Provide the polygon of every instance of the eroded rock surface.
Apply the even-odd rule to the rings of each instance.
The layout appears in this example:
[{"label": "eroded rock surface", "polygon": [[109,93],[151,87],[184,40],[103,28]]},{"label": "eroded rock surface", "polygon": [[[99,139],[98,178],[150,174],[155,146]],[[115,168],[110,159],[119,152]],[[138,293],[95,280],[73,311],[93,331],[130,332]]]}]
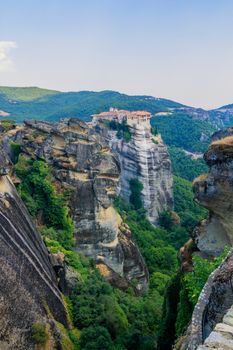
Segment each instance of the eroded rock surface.
[{"label": "eroded rock surface", "polygon": [[210,349],[215,350],[213,349],[229,350],[233,349],[233,307],[231,307],[224,316],[223,319],[221,323],[217,323],[214,329],[205,341],[203,345],[201,345],[196,349],[199,350],[206,350]]},{"label": "eroded rock surface", "polygon": [[55,320],[60,322],[68,327],[67,317],[59,289],[58,289],[56,277],[49,258],[48,252],[28,213],[13,184],[8,173],[10,163],[7,159],[2,150],[0,150],[0,349],[15,350],[33,350],[35,347],[31,337],[31,328],[34,323],[46,323],[50,334],[50,349],[57,349],[56,339],[57,335]]},{"label": "eroded rock surface", "polygon": [[[204,156],[205,161],[209,166],[209,173],[201,176],[194,181],[193,187],[196,200],[210,212],[208,219],[202,221],[195,229],[193,233],[193,238],[202,255],[212,257],[217,255],[224,250],[225,245],[233,246],[233,195],[233,136],[228,136],[221,139],[226,134],[219,132],[215,137]],[[210,275],[206,284],[201,293],[194,310],[191,323],[188,329],[182,345],[179,349],[184,350],[193,350],[218,349],[227,350],[233,348],[232,339],[231,326],[228,322],[232,314],[233,296],[233,251],[232,249],[222,264]]]},{"label": "eroded rock surface", "polygon": [[227,137],[222,139],[216,140],[211,144],[207,152],[205,153],[204,158],[209,167],[209,173],[201,176],[195,180],[193,185],[195,197],[199,203],[210,211],[209,219],[201,225],[199,227],[196,231],[195,236],[198,248],[202,251],[207,253],[210,255],[218,255],[226,245],[233,245],[233,218],[232,214],[233,204],[233,137]]},{"label": "eroded rock surface", "polygon": [[[218,328],[216,325],[224,323],[225,316],[230,308],[232,311],[233,299],[232,279],[233,263],[233,250],[228,255],[225,260],[209,277],[207,282],[200,295],[194,310],[191,323],[181,342],[182,345],[175,347],[175,349],[184,350],[192,350],[210,348],[221,349],[226,350],[224,340],[221,344],[222,339],[221,337],[215,339],[215,332]],[[220,344],[217,344],[219,340]]]},{"label": "eroded rock surface", "polygon": [[121,175],[119,185],[119,191],[122,197],[128,201],[131,193],[129,182],[131,179],[138,178],[143,185],[142,198],[147,214],[147,216],[151,223],[156,224],[158,220],[159,213],[167,209],[172,209],[173,205],[173,183],[171,167],[171,162],[168,153],[167,148],[159,135],[155,136],[151,135],[151,129],[150,124],[140,122],[133,124],[129,124],[129,130],[131,134],[131,140],[127,142],[123,139],[118,140],[116,132],[109,129],[103,122],[103,116],[97,123],[95,127],[97,131],[118,157],[121,167]]},{"label": "eroded rock surface", "polygon": [[103,263],[108,266],[111,271],[118,274],[129,282],[136,278],[138,292],[142,292],[147,288],[148,272],[142,257],[136,245],[132,239],[130,232],[113,206],[113,200],[115,196],[120,174],[120,165],[118,161],[106,145],[102,145],[88,125],[78,119],[65,119],[59,123],[53,124],[43,122],[27,121],[22,129],[15,133],[13,139],[22,145],[22,149],[25,155],[36,158],[44,158],[51,166],[54,175],[60,185],[71,190],[70,207],[75,226],[76,249],[93,259],[98,263]]}]

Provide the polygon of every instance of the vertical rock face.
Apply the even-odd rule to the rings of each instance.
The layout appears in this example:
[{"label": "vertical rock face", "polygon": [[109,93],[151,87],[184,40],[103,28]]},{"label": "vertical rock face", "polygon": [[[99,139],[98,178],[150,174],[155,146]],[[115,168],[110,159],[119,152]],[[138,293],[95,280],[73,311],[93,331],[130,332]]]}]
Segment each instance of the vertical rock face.
[{"label": "vertical rock face", "polygon": [[14,139],[21,143],[23,152],[31,157],[43,158],[50,164],[55,177],[63,187],[71,189],[70,207],[75,226],[76,249],[86,255],[93,258],[97,264],[105,264],[109,270],[109,274],[117,273],[122,278],[129,282],[136,278],[138,292],[143,292],[147,287],[148,273],[142,257],[137,247],[131,238],[131,234],[127,226],[123,223],[121,218],[112,205],[119,179],[120,171],[120,164],[107,147],[103,146],[85,123],[76,119],[68,119],[56,124],[52,124],[41,122],[27,121],[24,128],[14,135]]},{"label": "vertical rock face", "polygon": [[[226,245],[233,246],[233,155],[233,137],[228,135],[223,131],[215,134],[212,142],[204,156],[205,161],[209,166],[209,173],[201,176],[195,180],[193,186],[195,198],[199,203],[210,211],[209,218],[200,223],[194,231],[193,237],[201,253],[210,256],[216,256],[223,250]],[[233,325],[232,309],[233,301],[233,252],[232,249],[222,264],[210,275],[206,284],[201,293],[193,313],[192,321],[188,329],[186,338],[183,344],[179,349],[184,350],[230,349],[233,347],[232,343]]]},{"label": "vertical rock face", "polygon": [[143,185],[142,198],[147,214],[148,219],[154,224],[158,222],[159,213],[167,209],[172,209],[173,205],[173,184],[171,166],[171,162],[166,148],[160,136],[152,136],[150,123],[142,122],[139,118],[139,122],[128,124],[131,138],[127,143],[124,139],[118,139],[116,133],[108,128],[103,121],[105,117],[101,116],[98,120],[96,116],[94,122],[96,130],[118,156],[121,167],[121,174],[119,186],[119,191],[122,197],[128,201],[131,193],[129,182],[131,179],[138,178]]},{"label": "vertical rock face", "polygon": [[58,289],[55,274],[52,267],[47,250],[42,241],[40,236],[35,227],[9,176],[7,175],[9,168],[9,164],[1,149],[0,154],[1,165],[0,163],[0,316],[0,349],[19,350],[32,350],[35,346],[31,337],[31,328],[33,323],[42,322],[47,324],[49,328],[53,344],[51,342],[51,349],[56,349],[55,334],[56,325],[51,317],[67,326],[67,318],[66,313],[60,293]]},{"label": "vertical rock face", "polygon": [[129,199],[131,193],[129,185],[129,179],[138,178],[143,185],[142,198],[147,214],[149,220],[155,224],[158,219],[159,213],[166,209],[171,209],[173,205],[171,163],[167,152],[167,148],[159,137],[156,138],[157,145],[153,143],[150,131],[138,127],[136,128],[130,128],[132,135],[132,140],[127,143],[121,140],[112,141],[112,149],[118,153],[121,165],[122,172],[120,180],[120,192],[123,198]]},{"label": "vertical rock face", "polygon": [[233,218],[232,214],[233,202],[233,137],[232,136],[217,140],[216,140],[211,144],[204,156],[205,161],[210,167],[208,175],[202,175],[194,181],[193,187],[196,200],[210,211],[209,219],[204,222],[196,229],[195,236],[198,248],[202,251],[210,255],[218,255],[226,245],[233,245]]},{"label": "vertical rock face", "polygon": [[185,350],[191,350],[218,349],[227,350],[232,348],[230,341],[227,345],[226,337],[229,340],[233,338],[229,328],[228,331],[224,325],[228,325],[233,326],[232,308],[233,302],[232,277],[233,265],[233,251],[230,252],[222,264],[210,275],[206,284],[201,293],[194,310],[191,323],[184,338],[181,346],[174,349]]}]

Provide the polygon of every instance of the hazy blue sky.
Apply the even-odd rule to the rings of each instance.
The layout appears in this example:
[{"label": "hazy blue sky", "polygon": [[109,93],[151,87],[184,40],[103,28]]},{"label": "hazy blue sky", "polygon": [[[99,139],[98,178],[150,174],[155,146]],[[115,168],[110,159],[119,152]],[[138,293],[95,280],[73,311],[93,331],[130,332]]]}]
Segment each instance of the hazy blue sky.
[{"label": "hazy blue sky", "polygon": [[233,102],[233,0],[8,0],[0,2],[0,85],[29,86],[38,86],[62,90],[99,90],[110,89],[132,94],[148,94],[158,97],[168,98],[194,106],[213,107]]}]

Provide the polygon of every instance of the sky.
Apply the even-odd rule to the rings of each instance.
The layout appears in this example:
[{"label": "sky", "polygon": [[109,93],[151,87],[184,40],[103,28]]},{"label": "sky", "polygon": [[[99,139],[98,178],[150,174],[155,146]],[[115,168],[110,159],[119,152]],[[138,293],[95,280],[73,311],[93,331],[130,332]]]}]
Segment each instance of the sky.
[{"label": "sky", "polygon": [[19,0],[0,1],[0,85],[15,86],[36,86],[63,91],[71,91],[90,90],[94,91],[113,90],[131,94],[140,94],[171,99],[192,106],[206,108],[213,108],[233,102],[233,0]]}]

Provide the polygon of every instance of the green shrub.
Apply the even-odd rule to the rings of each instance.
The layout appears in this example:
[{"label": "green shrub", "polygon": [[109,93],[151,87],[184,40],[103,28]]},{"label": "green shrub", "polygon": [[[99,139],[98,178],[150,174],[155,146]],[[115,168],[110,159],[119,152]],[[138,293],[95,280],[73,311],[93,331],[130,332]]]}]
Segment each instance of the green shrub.
[{"label": "green shrub", "polygon": [[21,148],[20,144],[17,143],[12,141],[10,144],[10,147],[12,156],[12,160],[15,165],[18,161],[19,155],[21,152]]},{"label": "green shrub", "polygon": [[18,185],[18,190],[29,211],[32,216],[42,218],[49,231],[47,231],[47,235],[52,239],[59,240],[65,248],[69,248],[73,245],[74,239],[74,225],[72,220],[69,215],[69,209],[65,202],[63,195],[58,193],[52,183],[52,176],[47,163],[41,160],[29,160],[20,155],[17,163],[15,167],[16,173],[21,180],[21,184]]},{"label": "green shrub", "polygon": [[155,272],[151,274],[150,279],[150,288],[154,290],[155,289],[158,291],[161,296],[163,296],[166,288],[167,283],[169,282],[170,278],[169,276],[160,272]]},{"label": "green shrub", "polygon": [[[71,332],[67,332],[69,331],[64,327],[64,325],[58,322],[56,322],[56,325],[59,330],[62,350],[74,350],[79,349],[79,345],[77,339],[74,335],[74,332],[70,337]],[[74,339],[74,343],[73,341]]]},{"label": "green shrub", "polygon": [[95,326],[97,327],[89,327],[82,331],[80,341],[81,349],[84,350],[113,350],[113,342],[110,335],[108,331],[105,327],[99,326]]},{"label": "green shrub", "polygon": [[15,127],[16,122],[14,121],[16,120],[5,119],[7,120],[1,120],[1,122],[0,122],[3,127],[5,130],[5,131],[9,131],[10,130],[14,127]]},{"label": "green shrub", "polygon": [[47,341],[49,339],[49,335],[47,330],[46,328],[46,324],[40,323],[36,323],[32,325],[32,337],[33,341],[37,344],[44,345]]},{"label": "green shrub", "polygon": [[156,126],[152,126],[151,129],[151,131],[152,135],[157,136],[158,134],[158,130]]},{"label": "green shrub", "polygon": [[143,189],[143,184],[136,178],[132,179],[129,181],[131,193],[130,198],[130,202],[136,210],[143,208],[143,203],[141,197],[141,193]]},{"label": "green shrub", "polygon": [[194,267],[192,272],[186,273],[183,280],[184,280],[184,286],[188,295],[190,302],[194,305],[197,303],[199,295],[205,284],[209,276],[221,263],[224,259],[228,253],[230,248],[229,247],[225,247],[225,248],[221,255],[220,256],[215,258],[211,261],[205,259],[200,256],[196,255],[194,255],[193,260]]},{"label": "green shrub", "polygon": [[107,121],[109,120],[104,120],[104,124],[109,128],[117,132],[116,135],[119,139],[123,139],[122,138],[127,142],[129,142],[130,141],[132,137],[128,124],[127,124],[126,120],[123,120],[122,123],[116,122],[115,120]]},{"label": "green shrub", "polygon": [[168,230],[171,230],[174,225],[173,222],[172,215],[171,211],[167,210],[164,211],[159,214],[159,225],[163,227]]},{"label": "green shrub", "polygon": [[[51,253],[55,253],[62,252],[65,256],[65,262],[80,274],[80,279],[84,280],[88,277],[90,273],[90,269],[94,268],[93,267],[92,261],[84,256],[80,253],[76,251],[72,250],[66,249],[57,241],[49,238],[45,235],[44,238],[46,245]],[[46,234],[47,230],[42,230],[43,234],[45,234]]]}]

